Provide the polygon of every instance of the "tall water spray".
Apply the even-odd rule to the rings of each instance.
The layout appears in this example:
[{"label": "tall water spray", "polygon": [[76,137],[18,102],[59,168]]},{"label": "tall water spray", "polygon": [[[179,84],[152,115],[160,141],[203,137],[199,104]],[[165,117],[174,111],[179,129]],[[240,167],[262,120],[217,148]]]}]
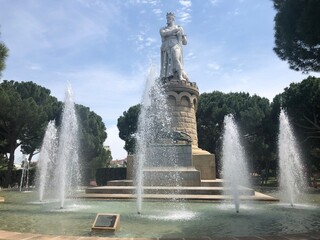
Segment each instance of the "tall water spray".
[{"label": "tall water spray", "polygon": [[60,202],[60,207],[63,208],[66,194],[70,194],[79,186],[80,180],[79,157],[79,148],[78,125],[78,120],[76,114],[75,107],[72,90],[70,85],[68,85],[65,95],[64,105],[62,114],[61,125],[59,136],[59,140],[57,162],[57,176],[56,183],[58,187],[58,191]]},{"label": "tall water spray", "polygon": [[279,155],[279,172],[280,186],[283,192],[282,193],[281,200],[285,202],[289,202],[293,206],[298,199],[299,196],[304,189],[306,189],[306,180],[305,173],[299,151],[299,148],[287,115],[285,111],[281,109],[279,120],[280,120],[279,131],[278,147]]},{"label": "tall water spray", "polygon": [[244,186],[249,188],[249,174],[244,150],[241,144],[238,130],[233,116],[230,114],[225,116],[224,121],[223,145],[222,152],[222,163],[223,165],[222,170],[224,182],[224,187],[225,195],[230,194],[230,187],[233,195],[236,212],[239,212],[240,204],[240,194],[239,190]]},{"label": "tall water spray", "polygon": [[[170,140],[165,137],[170,135],[171,127],[171,118],[169,113],[166,95],[163,86],[158,78],[157,79],[155,70],[152,66],[147,77],[146,83],[142,99],[137,131],[136,138],[135,160],[136,158],[135,172],[136,184],[137,188],[136,192],[137,198],[137,211],[140,215],[142,208],[142,204],[144,180],[144,172],[146,168],[158,167],[158,166],[162,165],[156,162],[155,154],[160,152],[155,153],[156,144],[171,144]],[[173,149],[161,150],[167,152],[161,154],[166,155],[166,161],[171,162],[175,160]],[[167,142],[161,142],[161,139],[167,139]]]},{"label": "tall water spray", "polygon": [[38,165],[38,176],[39,196],[39,200],[43,202],[44,193],[47,186],[48,180],[50,176],[50,172],[48,168],[49,167],[53,168],[53,164],[55,163],[57,148],[58,141],[57,136],[57,130],[55,126],[55,122],[51,120],[48,124],[40,151]]}]

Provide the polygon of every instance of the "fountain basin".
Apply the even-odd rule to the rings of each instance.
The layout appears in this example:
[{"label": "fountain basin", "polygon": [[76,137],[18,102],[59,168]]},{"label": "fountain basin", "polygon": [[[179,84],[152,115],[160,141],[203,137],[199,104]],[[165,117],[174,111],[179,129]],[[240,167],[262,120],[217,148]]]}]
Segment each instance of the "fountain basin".
[{"label": "fountain basin", "polygon": [[[229,192],[228,196],[232,194],[232,189],[227,189],[220,187],[176,187],[158,186],[154,187],[146,186],[144,189],[144,194],[178,194],[201,195],[222,195]],[[117,187],[109,186],[104,186],[102,187],[97,187],[87,188],[86,191],[87,194],[95,193],[98,194],[134,194],[136,191],[136,187],[130,186]],[[241,187],[239,190],[239,194],[247,196],[253,196],[256,192],[252,189]]]},{"label": "fountain basin", "polygon": [[[0,230],[15,231],[42,234],[87,236],[121,237],[125,238],[140,237],[148,238],[171,237],[203,237],[208,236],[213,237],[267,235],[272,235],[314,232],[320,232],[320,198],[319,194],[311,194],[309,202],[305,204],[298,204],[293,208],[287,204],[259,202],[242,204],[240,213],[235,213],[233,204],[229,203],[195,202],[187,202],[182,205],[178,202],[148,201],[144,203],[144,210],[141,215],[137,215],[135,209],[135,202],[130,200],[104,201],[83,200],[74,202],[67,198],[64,209],[59,209],[59,202],[51,200],[43,203],[35,202],[38,193],[32,192],[25,193],[2,191],[1,195],[6,198],[6,202],[0,205],[1,216],[0,221]],[[97,212],[113,212],[121,215],[121,227],[119,231],[114,233],[99,232],[95,233],[91,232],[91,227]]]}]

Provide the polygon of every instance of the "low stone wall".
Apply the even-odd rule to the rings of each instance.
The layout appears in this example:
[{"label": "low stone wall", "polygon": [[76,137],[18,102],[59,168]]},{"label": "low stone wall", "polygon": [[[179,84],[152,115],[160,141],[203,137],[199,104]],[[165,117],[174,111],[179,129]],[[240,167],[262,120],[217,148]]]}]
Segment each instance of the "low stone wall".
[{"label": "low stone wall", "polygon": [[96,182],[98,186],[106,186],[108,181],[115,180],[123,180],[127,178],[127,173],[126,175],[127,169],[125,168],[98,168],[96,172]]}]

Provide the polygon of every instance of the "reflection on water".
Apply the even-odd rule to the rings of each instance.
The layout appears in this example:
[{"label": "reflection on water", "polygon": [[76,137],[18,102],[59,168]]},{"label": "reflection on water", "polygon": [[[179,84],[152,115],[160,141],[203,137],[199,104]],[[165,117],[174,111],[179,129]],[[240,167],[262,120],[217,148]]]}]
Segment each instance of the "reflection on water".
[{"label": "reflection on water", "polygon": [[[6,202],[0,204],[0,228],[4,230],[47,234],[64,235],[124,237],[189,237],[212,236],[239,236],[294,233],[314,231],[320,231],[320,211],[319,204],[313,204],[312,198],[318,198],[319,194],[312,194],[309,203],[297,204],[293,208],[279,203],[243,203],[241,213],[235,214],[234,207],[231,203],[214,203],[210,202],[202,203],[185,203],[185,208],[181,209],[178,205],[159,202],[146,202],[144,206],[145,210],[142,215],[137,215],[135,201],[94,201],[84,200],[75,202],[67,201],[64,209],[59,209],[59,202],[49,200],[40,204],[36,202],[37,192],[22,194],[18,192],[1,191],[0,195],[5,197]],[[121,215],[121,230],[115,233],[91,232],[91,227],[97,212],[106,213],[117,213]]]},{"label": "reflection on water", "polygon": [[140,216],[143,218],[144,217],[148,219],[154,220],[173,221],[186,221],[193,220],[197,217],[197,213],[195,212],[185,210],[173,211],[169,211],[157,210],[159,211],[154,211],[155,215],[148,213]]}]

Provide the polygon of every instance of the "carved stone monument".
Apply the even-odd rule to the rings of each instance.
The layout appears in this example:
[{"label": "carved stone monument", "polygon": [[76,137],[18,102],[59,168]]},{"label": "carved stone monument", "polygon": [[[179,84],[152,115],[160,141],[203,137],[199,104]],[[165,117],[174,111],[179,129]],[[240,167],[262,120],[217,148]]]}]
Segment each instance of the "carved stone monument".
[{"label": "carved stone monument", "polygon": [[[211,180],[216,179],[215,159],[214,155],[199,148],[198,143],[196,117],[196,112],[199,95],[199,91],[195,82],[190,82],[188,77],[184,69],[183,60],[183,45],[187,45],[187,39],[182,27],[175,24],[175,17],[173,13],[167,13],[167,26],[160,29],[160,33],[162,42],[161,49],[161,64],[160,77],[165,89],[172,118],[172,130],[176,137],[175,142],[178,144],[171,146],[180,150],[178,156],[190,155],[177,161],[181,163],[178,167],[181,175],[184,180],[182,185],[188,185],[192,186],[201,185],[200,180]],[[153,185],[153,179],[155,175],[159,175],[155,184],[160,184],[162,176],[168,175],[169,171],[163,168],[166,167],[172,171],[171,166],[167,166],[164,160],[163,164],[156,169],[152,166],[151,170],[144,170],[147,184]],[[133,156],[128,157],[127,175],[128,179],[132,179],[133,161]],[[159,152],[155,154],[157,159],[161,158],[164,159],[166,158],[160,154],[162,146],[159,146]],[[162,166],[162,173],[158,168]],[[161,162],[161,160],[156,160],[154,162]],[[187,150],[189,147],[191,151]],[[149,178],[148,175],[153,176]]]},{"label": "carved stone monument", "polygon": [[161,66],[160,77],[165,84],[169,104],[172,112],[173,121],[173,127],[175,131],[186,133],[192,139],[192,158],[194,167],[201,172],[201,179],[216,179],[215,159],[214,155],[197,147],[198,143],[196,119],[196,112],[199,95],[199,91],[195,82],[190,82],[184,69],[183,62],[183,50],[182,45],[187,45],[187,39],[183,29],[181,26],[175,24],[175,17],[173,13],[167,13],[167,26],[160,29],[160,33],[162,41],[161,50]]}]

